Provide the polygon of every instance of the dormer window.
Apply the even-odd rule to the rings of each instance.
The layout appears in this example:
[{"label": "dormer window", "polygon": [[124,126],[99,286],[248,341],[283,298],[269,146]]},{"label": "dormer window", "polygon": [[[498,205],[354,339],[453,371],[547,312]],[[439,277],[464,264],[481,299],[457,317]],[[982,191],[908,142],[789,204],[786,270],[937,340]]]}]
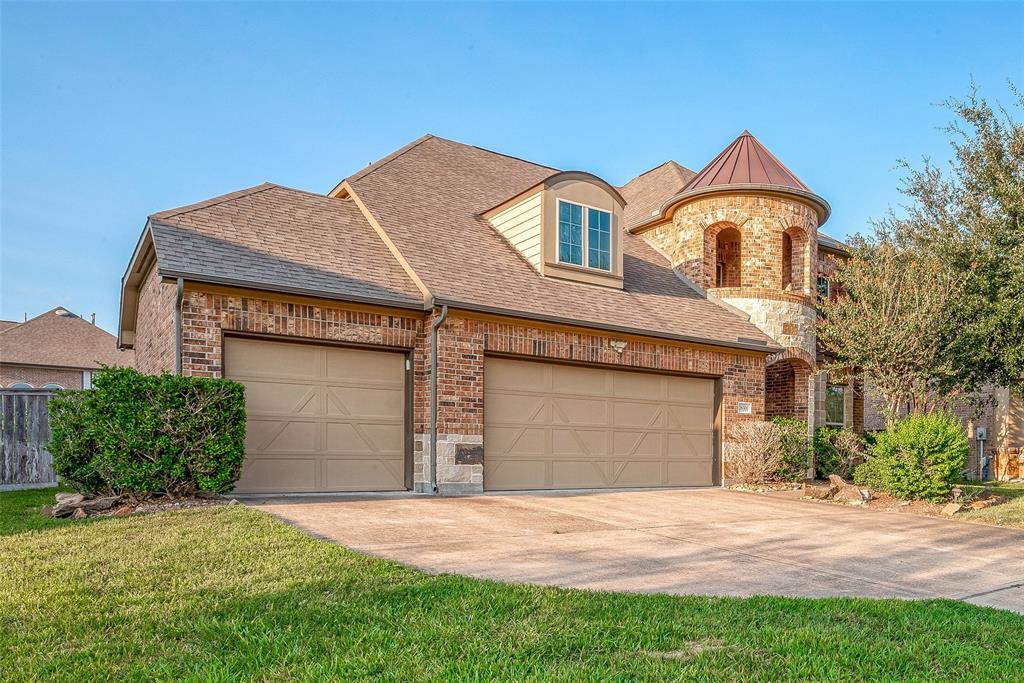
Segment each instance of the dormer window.
[{"label": "dormer window", "polygon": [[611,216],[609,212],[580,204],[558,199],[558,256],[559,262],[583,267],[585,254],[587,267],[607,271],[611,271]]}]

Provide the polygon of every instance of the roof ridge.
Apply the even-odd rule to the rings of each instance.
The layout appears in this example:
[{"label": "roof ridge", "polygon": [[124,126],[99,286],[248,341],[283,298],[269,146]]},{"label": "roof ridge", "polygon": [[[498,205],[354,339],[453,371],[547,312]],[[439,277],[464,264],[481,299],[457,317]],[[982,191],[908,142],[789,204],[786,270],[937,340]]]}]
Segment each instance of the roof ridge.
[{"label": "roof ridge", "polygon": [[389,154],[371,163],[365,167],[342,180],[338,186],[345,182],[352,182],[360,180],[369,175],[430,139],[436,137],[432,133],[427,133]]},{"label": "roof ridge", "polygon": [[205,200],[191,204],[150,214],[149,219],[167,219],[171,218],[238,199],[276,187],[281,187],[269,182],[265,182],[258,185],[224,194]]}]

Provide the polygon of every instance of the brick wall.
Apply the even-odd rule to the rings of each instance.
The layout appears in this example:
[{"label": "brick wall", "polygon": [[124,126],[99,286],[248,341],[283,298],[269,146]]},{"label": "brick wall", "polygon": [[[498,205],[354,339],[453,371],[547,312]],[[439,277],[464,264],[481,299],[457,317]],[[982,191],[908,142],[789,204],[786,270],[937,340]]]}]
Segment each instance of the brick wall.
[{"label": "brick wall", "polygon": [[28,383],[34,388],[42,388],[49,383],[55,383],[66,389],[82,389],[82,371],[77,369],[46,367],[10,364],[0,364],[0,386],[7,387],[15,383]]},{"label": "brick wall", "polygon": [[175,366],[174,321],[174,310],[176,294],[176,285],[162,282],[155,266],[149,272],[140,287],[138,301],[135,344],[134,344],[136,368],[141,372],[148,374],[157,374],[163,371],[173,371]]},{"label": "brick wall", "polygon": [[[728,445],[736,421],[765,418],[765,359],[757,354],[722,351],[690,345],[629,338],[621,355],[609,343],[622,337],[531,324],[509,319],[475,317],[452,312],[439,331],[438,386],[438,477],[444,492],[469,492],[483,489],[484,357],[491,353],[697,374],[723,378],[723,444]],[[424,491],[429,481],[430,326],[437,313],[426,315],[391,313],[340,306],[295,303],[274,298],[189,290],[184,294],[182,322],[183,374],[220,377],[223,367],[223,333],[232,331],[381,345],[412,349],[413,366],[414,486]],[[751,415],[736,415],[736,402],[751,402]]]}]

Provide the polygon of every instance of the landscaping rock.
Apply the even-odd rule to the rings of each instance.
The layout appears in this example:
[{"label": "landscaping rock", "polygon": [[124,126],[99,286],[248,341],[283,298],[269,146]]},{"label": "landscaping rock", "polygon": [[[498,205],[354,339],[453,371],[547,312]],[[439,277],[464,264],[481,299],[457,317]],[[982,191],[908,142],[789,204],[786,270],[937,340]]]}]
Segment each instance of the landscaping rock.
[{"label": "landscaping rock", "polygon": [[945,516],[952,516],[961,510],[963,506],[960,503],[952,502],[944,506],[941,511],[941,514]]},{"label": "landscaping rock", "polygon": [[73,513],[71,514],[71,518],[76,520],[85,518],[89,515],[81,508],[75,508]]},{"label": "landscaping rock", "polygon": [[63,506],[72,507],[82,502],[85,498],[84,494],[62,492],[55,495],[56,506]]},{"label": "landscaping rock", "polygon": [[121,500],[119,496],[108,496],[106,497],[99,497],[82,501],[77,507],[84,510],[88,513],[93,513],[107,510],[115,506]]},{"label": "landscaping rock", "polygon": [[134,513],[134,509],[130,506],[125,505],[118,508],[113,512],[112,516],[117,517],[122,517],[129,516]]},{"label": "landscaping rock", "polygon": [[1003,498],[996,496],[985,498],[972,501],[969,505],[970,509],[978,510],[986,508],[1003,502]]},{"label": "landscaping rock", "polygon": [[53,517],[53,506],[45,505],[40,508],[40,514],[47,517]]},{"label": "landscaping rock", "polygon": [[871,498],[871,494],[869,490],[860,488],[853,485],[846,484],[840,488],[833,496],[837,499],[845,500],[852,503],[859,504],[869,501]]},{"label": "landscaping rock", "polygon": [[830,485],[822,485],[818,486],[808,486],[804,488],[805,495],[811,498],[819,500],[828,500],[839,490],[838,487]]},{"label": "landscaping rock", "polygon": [[831,474],[828,478],[831,484],[836,487],[841,488],[849,484],[840,476],[835,474]]}]

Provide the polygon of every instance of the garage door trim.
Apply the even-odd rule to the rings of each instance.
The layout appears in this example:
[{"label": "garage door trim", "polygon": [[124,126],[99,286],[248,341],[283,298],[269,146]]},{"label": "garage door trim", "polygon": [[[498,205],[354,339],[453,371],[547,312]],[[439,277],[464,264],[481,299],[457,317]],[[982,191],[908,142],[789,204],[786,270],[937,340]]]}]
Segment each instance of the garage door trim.
[{"label": "garage door trim", "polygon": [[254,333],[241,331],[223,331],[220,348],[222,361],[221,376],[228,378],[226,346],[230,338],[304,345],[323,346],[394,353],[402,355],[404,359],[404,404],[403,455],[404,483],[407,490],[413,490],[414,465],[413,460],[414,430],[414,374],[412,368],[412,349],[399,346],[291,336],[285,335]]}]

